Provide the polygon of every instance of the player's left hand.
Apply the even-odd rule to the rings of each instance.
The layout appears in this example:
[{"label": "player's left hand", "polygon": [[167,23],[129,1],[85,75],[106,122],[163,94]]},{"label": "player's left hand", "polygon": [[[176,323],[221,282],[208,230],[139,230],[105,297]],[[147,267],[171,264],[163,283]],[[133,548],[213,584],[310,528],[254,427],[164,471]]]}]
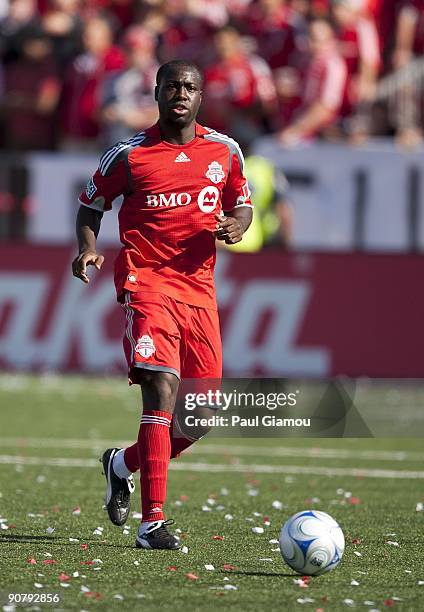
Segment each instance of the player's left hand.
[{"label": "player's left hand", "polygon": [[216,229],[214,233],[217,240],[223,240],[227,244],[234,244],[240,242],[242,239],[243,233],[243,228],[239,220],[233,217],[222,216],[216,213],[215,218],[217,221]]}]

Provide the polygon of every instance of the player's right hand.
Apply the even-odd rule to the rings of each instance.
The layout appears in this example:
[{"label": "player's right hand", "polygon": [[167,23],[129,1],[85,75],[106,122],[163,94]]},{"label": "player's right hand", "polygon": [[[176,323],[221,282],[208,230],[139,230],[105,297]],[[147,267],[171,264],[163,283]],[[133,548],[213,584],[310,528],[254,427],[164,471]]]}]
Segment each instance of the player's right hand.
[{"label": "player's right hand", "polygon": [[73,260],[72,265],[72,271],[74,276],[81,279],[85,284],[90,282],[89,278],[87,274],[87,265],[94,265],[97,270],[100,270],[102,265],[104,261],[104,257],[98,254],[94,251],[87,251],[81,253]]}]

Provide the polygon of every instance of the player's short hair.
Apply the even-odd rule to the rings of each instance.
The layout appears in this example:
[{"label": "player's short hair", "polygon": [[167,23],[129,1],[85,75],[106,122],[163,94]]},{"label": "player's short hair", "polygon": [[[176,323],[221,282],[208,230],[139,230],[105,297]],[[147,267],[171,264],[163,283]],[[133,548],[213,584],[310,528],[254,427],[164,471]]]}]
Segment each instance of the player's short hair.
[{"label": "player's short hair", "polygon": [[159,69],[156,76],[156,85],[159,86],[161,81],[167,73],[173,70],[178,69],[182,69],[189,70],[194,72],[198,75],[201,85],[203,85],[203,76],[202,72],[196,64],[192,62],[184,60],[172,60],[162,65]]}]

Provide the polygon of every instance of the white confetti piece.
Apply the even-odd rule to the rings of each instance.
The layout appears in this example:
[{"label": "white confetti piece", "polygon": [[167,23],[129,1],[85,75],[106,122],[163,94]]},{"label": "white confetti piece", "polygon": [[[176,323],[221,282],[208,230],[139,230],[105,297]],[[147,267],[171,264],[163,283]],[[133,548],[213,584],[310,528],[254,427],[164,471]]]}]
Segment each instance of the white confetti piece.
[{"label": "white confetti piece", "polygon": [[424,585],[424,580],[419,580],[417,584],[420,586]]},{"label": "white confetti piece", "polygon": [[395,536],[398,534],[394,533],[387,533],[383,535],[387,536]]},{"label": "white confetti piece", "polygon": [[336,491],[336,494],[339,495],[343,495],[344,493],[344,489],[340,488],[339,487]]},{"label": "white confetti piece", "polygon": [[214,571],[215,569],[215,567],[211,564],[205,564],[205,569],[209,571]]},{"label": "white confetti piece", "polygon": [[14,612],[16,610],[16,606],[12,605],[6,605],[2,607],[3,612]]},{"label": "white confetti piece", "polygon": [[46,530],[48,534],[52,534],[55,530],[56,529],[52,527],[48,527]]},{"label": "white confetti piece", "polygon": [[209,506],[203,505],[202,507],[202,511],[205,512],[211,512],[212,510]]},{"label": "white confetti piece", "polygon": [[304,598],[299,598],[298,597],[297,602],[301,604],[309,603],[313,603],[315,599],[306,597]]},{"label": "white confetti piece", "polygon": [[50,557],[54,556],[52,554],[48,552],[44,552],[43,555],[46,557]]},{"label": "white confetti piece", "polygon": [[280,549],[281,548],[275,548],[271,549],[271,552],[281,552]]},{"label": "white confetti piece", "polygon": [[278,500],[274,500],[272,503],[272,507],[277,510],[282,510],[283,506],[282,502]]},{"label": "white confetti piece", "polygon": [[249,522],[254,522],[254,519],[250,517],[246,517],[245,520]]},{"label": "white confetti piece", "polygon": [[96,564],[101,564],[104,562],[100,559],[93,559],[93,563]]},{"label": "white confetti piece", "polygon": [[221,505],[217,505],[219,506],[216,506],[216,510],[218,511],[222,511],[225,510],[225,506]]},{"label": "white confetti piece", "polygon": [[355,606],[355,604],[354,600],[350,599],[344,599],[343,602],[346,605],[351,607]]},{"label": "white confetti piece", "polygon": [[142,518],[142,514],[139,512],[132,512],[132,518],[137,520],[141,520]]},{"label": "white confetti piece", "polygon": [[174,503],[175,506],[179,507],[183,505],[183,502],[180,500],[176,500]]},{"label": "white confetti piece", "polygon": [[271,558],[259,558],[259,561],[268,562],[273,562],[273,559]]},{"label": "white confetti piece", "polygon": [[256,497],[258,495],[259,491],[256,489],[248,489],[247,493],[249,496]]},{"label": "white confetti piece", "polygon": [[42,573],[37,573],[37,577],[44,577],[44,574]]},{"label": "white confetti piece", "polygon": [[354,551],[354,554],[359,557],[362,557],[362,554],[358,551]]},{"label": "white confetti piece", "polygon": [[124,596],[120,594],[116,594],[112,597],[115,599],[120,600],[124,600]]},{"label": "white confetti piece", "polygon": [[380,610],[378,609],[373,609],[375,608],[371,609],[370,608],[370,612],[380,612]]},{"label": "white confetti piece", "polygon": [[221,488],[220,493],[225,496],[229,495],[229,490],[226,488]]},{"label": "white confetti piece", "polygon": [[253,512],[253,515],[256,517],[261,517],[262,515],[262,514],[257,512]]},{"label": "white confetti piece", "polygon": [[79,577],[79,573],[80,572],[76,571],[74,572],[73,572],[72,576],[75,578]]},{"label": "white confetti piece", "polygon": [[139,561],[135,561],[132,563],[136,566],[139,566],[140,564],[140,562]]},{"label": "white confetti piece", "polygon": [[320,498],[316,497],[314,497],[311,499],[312,503],[320,503],[321,499],[320,501]]},{"label": "white confetti piece", "polygon": [[8,530],[9,528],[7,524],[3,523],[0,524],[0,529],[3,530]]},{"label": "white confetti piece", "polygon": [[280,541],[274,538],[268,541],[270,542],[268,543],[273,544],[278,544],[279,542]]},{"label": "white confetti piece", "polygon": [[79,507],[77,507],[73,509],[72,514],[75,516],[79,516],[81,513],[81,508]]},{"label": "white confetti piece", "polygon": [[43,474],[36,476],[36,482],[39,483],[43,483],[47,480],[46,479],[45,475],[41,475]]},{"label": "white confetti piece", "polygon": [[229,581],[229,578],[228,577],[224,577],[223,580],[224,581]]},{"label": "white confetti piece", "polygon": [[8,521],[8,519],[6,518],[0,518],[0,524],[3,523],[7,523]]},{"label": "white confetti piece", "polygon": [[101,533],[103,532],[97,529],[96,528],[93,532],[93,535],[100,535],[98,536],[104,535]]},{"label": "white confetti piece", "polygon": [[386,541],[386,544],[391,545],[397,547],[399,547],[400,546],[398,542],[389,540],[390,541]]},{"label": "white confetti piece", "polygon": [[81,592],[86,593],[90,592],[90,588],[86,587],[88,586],[83,585],[82,584],[80,588]]},{"label": "white confetti piece", "polygon": [[410,570],[404,570],[405,573],[410,574],[413,572]]},{"label": "white confetti piece", "polygon": [[62,588],[66,588],[70,587],[70,584],[69,583],[61,582],[60,585]]},{"label": "white confetti piece", "polygon": [[69,542],[74,543],[78,543],[79,541],[78,539],[74,538],[69,538]]},{"label": "white confetti piece", "polygon": [[182,533],[182,530],[180,528],[176,528],[178,529],[175,529],[175,533],[180,534]]},{"label": "white confetti piece", "polygon": [[423,511],[424,509],[424,504],[422,502],[418,502],[416,505],[416,511],[419,512]]},{"label": "white confetti piece", "polygon": [[264,533],[264,528],[260,527],[253,527],[252,530],[252,532],[256,534],[260,534]]},{"label": "white confetti piece", "polygon": [[391,598],[395,601],[403,601],[403,599],[395,596],[394,596]]},{"label": "white confetti piece", "polygon": [[146,595],[144,594],[139,593],[135,595],[137,596],[136,597],[140,599],[142,599],[146,597]]},{"label": "white confetti piece", "polygon": [[180,550],[180,552],[184,554],[188,554],[189,550],[187,546],[183,546]]},{"label": "white confetti piece", "polygon": [[208,504],[212,506],[216,504],[216,502],[214,498],[208,498],[207,501]]},{"label": "white confetti piece", "polygon": [[353,586],[358,586],[361,584],[355,580],[351,580],[351,581],[350,585]]},{"label": "white confetti piece", "polygon": [[348,499],[348,498],[352,497],[352,493],[349,491],[345,491],[344,493],[344,497]]},{"label": "white confetti piece", "polygon": [[35,584],[34,582],[34,587],[40,589],[41,587],[42,589],[44,585],[40,583],[36,582]]},{"label": "white confetti piece", "polygon": [[375,605],[375,602],[374,601],[366,600],[362,603],[364,603],[364,605],[371,606]]},{"label": "white confetti piece", "polygon": [[101,571],[101,567],[95,567],[94,566],[93,571]]},{"label": "white confetti piece", "polygon": [[233,520],[233,515],[229,514],[225,514],[224,518],[228,521]]},{"label": "white confetti piece", "polygon": [[238,590],[238,587],[230,584],[227,584],[223,586],[224,590]]}]

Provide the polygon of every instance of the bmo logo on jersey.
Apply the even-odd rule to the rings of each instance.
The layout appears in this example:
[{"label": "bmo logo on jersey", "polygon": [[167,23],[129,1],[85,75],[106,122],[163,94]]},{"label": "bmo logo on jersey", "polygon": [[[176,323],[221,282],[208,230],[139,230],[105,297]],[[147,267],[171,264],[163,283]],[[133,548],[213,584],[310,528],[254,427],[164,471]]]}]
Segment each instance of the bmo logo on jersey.
[{"label": "bmo logo on jersey", "polygon": [[164,194],[146,194],[146,205],[149,207],[163,207],[168,208],[170,207],[185,206],[191,203],[191,195],[187,193],[176,193]]},{"label": "bmo logo on jersey", "polygon": [[220,193],[218,188],[214,186],[207,186],[201,190],[199,194],[197,199],[199,207],[202,212],[209,213],[213,211],[216,207],[219,197]]}]

